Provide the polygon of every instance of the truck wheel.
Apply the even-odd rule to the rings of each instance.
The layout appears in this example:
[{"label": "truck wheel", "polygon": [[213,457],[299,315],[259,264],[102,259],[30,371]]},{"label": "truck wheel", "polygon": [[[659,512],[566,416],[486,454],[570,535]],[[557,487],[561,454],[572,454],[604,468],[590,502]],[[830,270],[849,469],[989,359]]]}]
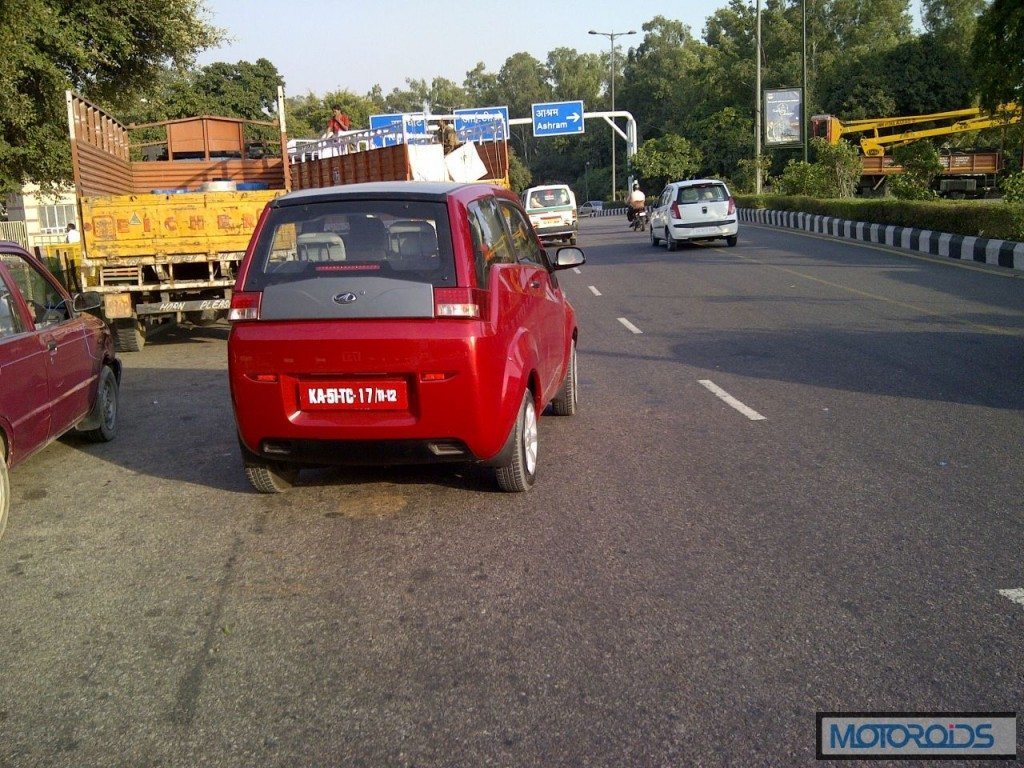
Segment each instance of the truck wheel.
[{"label": "truck wheel", "polygon": [[281,463],[246,461],[244,468],[247,479],[256,491],[267,494],[282,493],[290,489],[297,479],[299,470],[293,466]]},{"label": "truck wheel", "polygon": [[99,426],[95,429],[85,432],[87,439],[94,442],[108,442],[115,437],[117,429],[119,390],[117,379],[111,367],[104,365],[100,375],[97,397],[93,410],[98,418]]},{"label": "truck wheel", "polygon": [[561,388],[552,402],[553,411],[555,415],[564,416],[570,416],[576,414],[578,401],[578,375],[576,341],[572,340],[568,365],[565,378]]},{"label": "truck wheel", "polygon": [[10,503],[10,486],[4,441],[0,438],[0,537],[2,537],[8,518]]},{"label": "truck wheel", "polygon": [[534,485],[536,473],[538,453],[538,433],[536,412],[532,393],[528,389],[524,395],[518,418],[513,429],[513,453],[507,464],[496,469],[496,479],[501,490],[507,492],[526,492]]},{"label": "truck wheel", "polygon": [[114,328],[117,352],[138,352],[144,347],[146,339],[145,328],[142,323],[132,318],[127,319],[119,319],[114,321]]}]

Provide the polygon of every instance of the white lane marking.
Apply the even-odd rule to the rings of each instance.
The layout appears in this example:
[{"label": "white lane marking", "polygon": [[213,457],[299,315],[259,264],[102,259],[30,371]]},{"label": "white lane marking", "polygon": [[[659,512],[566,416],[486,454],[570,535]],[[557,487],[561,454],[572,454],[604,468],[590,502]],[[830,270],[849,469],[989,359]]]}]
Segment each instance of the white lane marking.
[{"label": "white lane marking", "polygon": [[1000,594],[1014,602],[1024,606],[1024,588],[1018,588],[1016,589],[1004,589],[998,590]]},{"label": "white lane marking", "polygon": [[634,334],[641,334],[644,332],[641,330],[624,317],[620,317],[616,319],[625,327]]},{"label": "white lane marking", "polygon": [[588,286],[589,290],[592,292],[594,296],[602,296],[601,292],[594,286],[590,285],[592,286]]},{"label": "white lane marking", "polygon": [[581,270],[577,267],[572,269],[575,274],[581,274]]},{"label": "white lane marking", "polygon": [[713,382],[709,380],[699,380],[699,383],[714,394],[719,398],[751,420],[766,420],[766,417],[746,405],[732,396]]}]

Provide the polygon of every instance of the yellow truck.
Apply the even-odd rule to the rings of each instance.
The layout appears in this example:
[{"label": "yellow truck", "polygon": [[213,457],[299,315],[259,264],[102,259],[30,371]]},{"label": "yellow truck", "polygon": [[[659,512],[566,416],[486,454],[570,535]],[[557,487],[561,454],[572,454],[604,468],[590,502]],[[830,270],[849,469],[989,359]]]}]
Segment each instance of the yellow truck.
[{"label": "yellow truck", "polygon": [[66,97],[74,176],[79,205],[82,239],[75,274],[79,288],[103,294],[103,313],[114,329],[120,351],[136,351],[144,345],[147,335],[166,323],[182,319],[201,324],[226,314],[238,265],[266,202],[291,188],[282,92],[278,94],[277,121],[255,121],[207,116],[126,126],[80,96],[68,90]]}]

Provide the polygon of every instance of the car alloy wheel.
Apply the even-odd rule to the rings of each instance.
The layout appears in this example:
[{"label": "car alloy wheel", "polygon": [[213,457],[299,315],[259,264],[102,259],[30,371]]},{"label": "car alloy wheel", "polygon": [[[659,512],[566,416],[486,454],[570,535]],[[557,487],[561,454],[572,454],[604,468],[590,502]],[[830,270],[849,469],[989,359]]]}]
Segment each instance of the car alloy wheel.
[{"label": "car alloy wheel", "polygon": [[526,389],[516,423],[513,428],[513,448],[512,455],[505,464],[496,468],[496,479],[501,490],[508,492],[526,492],[534,485],[539,453],[538,429],[536,411],[533,400],[533,393]]}]

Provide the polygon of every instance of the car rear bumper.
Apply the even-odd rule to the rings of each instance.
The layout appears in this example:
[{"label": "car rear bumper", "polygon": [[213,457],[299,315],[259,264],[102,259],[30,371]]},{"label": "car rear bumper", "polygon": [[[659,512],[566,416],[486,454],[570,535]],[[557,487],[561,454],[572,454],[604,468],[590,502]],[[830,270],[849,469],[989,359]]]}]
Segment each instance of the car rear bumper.
[{"label": "car rear bumper", "polygon": [[[343,331],[334,330],[331,323],[242,323],[234,325],[229,345],[229,379],[239,437],[247,450],[263,458],[314,464],[388,464],[487,460],[501,452],[516,416],[522,394],[506,394],[505,370],[485,363],[490,360],[507,360],[493,349],[496,339],[484,331],[482,322],[393,321],[382,323],[345,322]],[[386,410],[303,407],[301,390],[306,386],[336,387],[340,383],[373,387],[383,382],[403,382],[407,401],[404,407]],[[444,379],[428,380],[437,374]]]},{"label": "car rear bumper", "polygon": [[541,240],[556,239],[562,239],[577,236],[578,230],[578,225],[562,225],[542,227],[535,227],[535,231]]},{"label": "car rear bumper", "polygon": [[712,239],[733,236],[738,233],[738,220],[733,220],[718,221],[695,223],[673,223],[671,227],[672,235],[675,240],[685,240]]}]

